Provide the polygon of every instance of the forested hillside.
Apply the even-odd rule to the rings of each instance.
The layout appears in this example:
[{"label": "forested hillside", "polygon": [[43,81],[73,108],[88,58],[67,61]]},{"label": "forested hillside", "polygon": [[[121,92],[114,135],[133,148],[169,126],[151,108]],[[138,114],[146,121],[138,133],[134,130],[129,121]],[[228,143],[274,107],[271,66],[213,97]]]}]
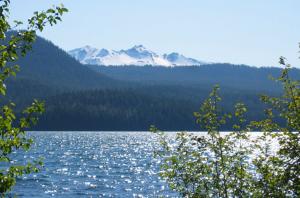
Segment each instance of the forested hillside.
[{"label": "forested hillside", "polygon": [[[220,84],[222,88],[223,86],[230,87],[236,89],[258,91],[267,91],[278,92],[280,89],[278,85],[269,78],[279,76],[281,69],[274,67],[257,68],[244,65],[220,64],[209,64],[209,65],[182,67],[179,66],[175,67],[167,67],[147,66],[143,67],[137,66],[101,66],[89,65],[89,67],[98,72],[116,79],[136,82],[148,84],[159,84],[192,85],[204,86],[207,87],[216,84]],[[300,69],[293,69],[291,72],[293,78],[299,78],[300,74]]]},{"label": "forested hillside", "polygon": [[88,89],[110,87],[113,85],[117,85],[118,81],[112,79],[102,74],[93,72],[88,68],[78,62],[71,57],[64,51],[43,38],[38,37],[36,41],[33,45],[33,48],[26,58],[21,58],[17,63],[22,66],[21,70],[18,74],[18,79],[29,80],[34,80],[54,88],[61,89]]},{"label": "forested hillside", "polygon": [[[100,90],[73,92],[50,97],[46,99],[47,111],[40,121],[37,129],[50,130],[123,130],[129,131],[148,130],[151,125],[156,125],[165,130],[202,130],[195,123],[193,113],[199,109],[199,105],[203,100],[199,99],[198,101],[180,98],[145,94],[140,89],[129,89],[127,90]],[[258,102],[258,98],[253,94],[244,95],[240,94],[227,93],[223,91],[222,95],[226,101],[223,103],[224,111],[231,111],[235,102],[245,101],[250,107],[248,116],[254,120],[263,117],[260,110],[262,106]],[[199,98],[204,97],[206,90],[199,94]],[[225,127],[224,129],[230,129]]]},{"label": "forested hillside", "polygon": [[[257,119],[262,116],[260,112],[259,94],[267,92],[276,95],[282,90],[268,76],[278,76],[281,70],[277,68],[257,68],[245,66],[238,66],[227,64],[215,64],[196,67],[172,67],[174,68],[143,66],[145,67],[129,66],[110,67],[104,66],[89,66],[80,64],[65,52],[48,41],[38,38],[29,56],[22,59],[18,62],[22,67],[16,79],[12,78],[7,84],[9,88],[8,97],[1,103],[7,103],[10,99],[14,99],[18,109],[27,105],[35,98],[44,100],[46,104],[46,111],[35,130],[148,130],[150,125],[154,124],[165,130],[202,130],[196,126],[193,112],[198,110],[200,104],[208,94],[214,84],[219,84],[221,88],[221,93],[224,97],[222,103],[225,111],[230,111],[235,102],[244,101],[249,107],[248,118]],[[300,76],[299,70],[293,70],[291,75]]]}]

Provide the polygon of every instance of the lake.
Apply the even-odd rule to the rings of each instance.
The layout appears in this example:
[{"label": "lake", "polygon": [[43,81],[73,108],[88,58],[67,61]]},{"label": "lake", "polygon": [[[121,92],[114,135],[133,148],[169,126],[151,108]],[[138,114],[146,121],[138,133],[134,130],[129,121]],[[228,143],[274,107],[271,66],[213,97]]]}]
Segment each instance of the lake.
[{"label": "lake", "polygon": [[18,154],[16,159],[21,161],[35,159],[43,156],[45,168],[39,173],[27,175],[17,180],[17,185],[14,187],[13,194],[19,197],[37,197],[41,198],[46,197],[110,197],[175,197],[178,195],[169,189],[167,185],[158,175],[159,169],[159,160],[153,157],[153,151],[157,145],[156,136],[148,132],[31,132],[30,135],[34,138],[35,143],[30,151],[24,154]]}]

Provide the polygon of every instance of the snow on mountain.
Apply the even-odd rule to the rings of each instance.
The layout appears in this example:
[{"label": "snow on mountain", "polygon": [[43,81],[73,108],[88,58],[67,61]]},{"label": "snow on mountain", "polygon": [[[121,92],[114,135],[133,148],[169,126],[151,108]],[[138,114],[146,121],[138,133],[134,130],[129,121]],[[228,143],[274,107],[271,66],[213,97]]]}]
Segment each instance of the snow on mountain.
[{"label": "snow on mountain", "polygon": [[198,60],[186,57],[180,54],[174,52],[169,54],[160,55],[148,49],[141,45],[137,45],[129,49],[117,51],[113,50],[101,49],[97,49],[90,46],[86,46],[81,48],[74,49],[68,52],[72,56],[77,60],[84,64],[103,65],[109,66],[110,65],[135,65],[142,66],[146,65],[161,66],[189,66],[202,65],[207,63],[199,61]]}]

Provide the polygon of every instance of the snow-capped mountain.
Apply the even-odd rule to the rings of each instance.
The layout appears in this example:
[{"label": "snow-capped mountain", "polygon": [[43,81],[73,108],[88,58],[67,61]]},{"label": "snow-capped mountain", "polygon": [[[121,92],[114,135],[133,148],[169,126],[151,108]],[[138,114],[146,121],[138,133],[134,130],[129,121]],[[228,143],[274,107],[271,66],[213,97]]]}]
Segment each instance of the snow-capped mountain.
[{"label": "snow-capped mountain", "polygon": [[207,63],[198,60],[186,57],[178,53],[172,52],[174,53],[160,55],[148,49],[141,45],[137,45],[129,49],[117,51],[116,50],[98,49],[88,46],[71,50],[68,53],[83,64],[104,65],[108,66],[111,65],[135,65],[142,66],[146,65],[161,66],[193,66],[206,64]]}]

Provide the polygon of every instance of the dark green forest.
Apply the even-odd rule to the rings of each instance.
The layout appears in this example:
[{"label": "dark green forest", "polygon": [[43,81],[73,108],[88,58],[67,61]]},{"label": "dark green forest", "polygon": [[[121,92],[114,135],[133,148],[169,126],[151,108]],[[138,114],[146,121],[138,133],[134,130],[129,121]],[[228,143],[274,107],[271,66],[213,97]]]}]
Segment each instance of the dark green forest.
[{"label": "dark green forest", "polygon": [[[164,130],[201,130],[195,123],[193,112],[198,110],[201,103],[210,91],[213,85],[219,84],[221,88],[221,94],[225,101],[221,103],[225,112],[233,108],[234,103],[242,101],[248,106],[249,111],[247,115],[250,120],[254,120],[264,117],[260,111],[263,106],[259,101],[259,96],[262,92],[277,96],[282,91],[280,85],[270,79],[270,75],[276,77],[282,72],[280,68],[257,68],[243,65],[215,64],[193,67],[175,67],[171,68],[146,66],[142,67],[136,66],[103,66],[83,65],[75,60],[64,51],[48,41],[38,37],[36,42],[28,56],[19,60],[18,64],[23,66],[16,79],[12,79],[7,83],[8,95],[2,102],[6,103],[13,98],[19,109],[27,105],[35,98],[45,100],[46,110],[35,130],[120,130],[124,131],[131,130],[148,130],[150,125],[155,125]],[[300,76],[300,70],[293,69],[291,73],[293,77]],[[229,124],[222,129],[229,129]]]}]

